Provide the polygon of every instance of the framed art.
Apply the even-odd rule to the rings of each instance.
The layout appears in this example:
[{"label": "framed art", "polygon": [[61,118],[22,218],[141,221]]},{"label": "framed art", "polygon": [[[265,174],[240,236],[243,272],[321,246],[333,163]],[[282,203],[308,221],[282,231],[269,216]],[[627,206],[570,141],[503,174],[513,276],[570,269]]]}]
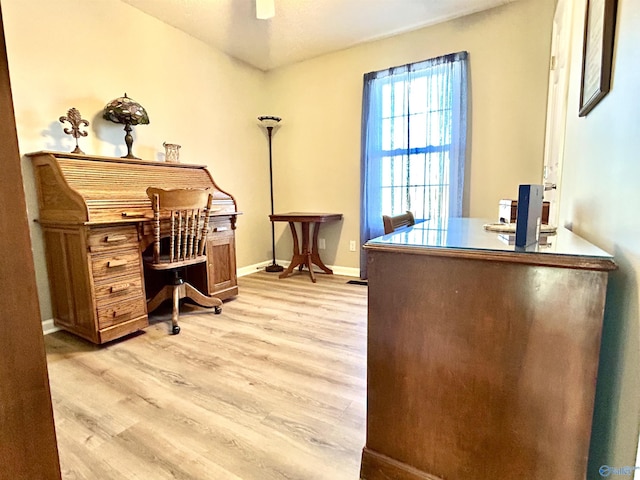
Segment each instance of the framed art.
[{"label": "framed art", "polygon": [[585,19],[580,102],[579,117],[586,116],[610,90],[615,29],[617,0],[587,0]]}]

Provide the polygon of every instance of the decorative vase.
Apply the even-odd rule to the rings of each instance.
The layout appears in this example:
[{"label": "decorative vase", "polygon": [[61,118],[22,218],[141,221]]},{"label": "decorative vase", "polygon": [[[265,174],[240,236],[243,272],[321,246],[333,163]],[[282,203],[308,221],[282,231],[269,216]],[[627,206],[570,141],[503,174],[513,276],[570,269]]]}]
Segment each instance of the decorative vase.
[{"label": "decorative vase", "polygon": [[179,150],[181,147],[181,145],[163,142],[163,146],[165,147],[165,161],[169,163],[179,163]]}]

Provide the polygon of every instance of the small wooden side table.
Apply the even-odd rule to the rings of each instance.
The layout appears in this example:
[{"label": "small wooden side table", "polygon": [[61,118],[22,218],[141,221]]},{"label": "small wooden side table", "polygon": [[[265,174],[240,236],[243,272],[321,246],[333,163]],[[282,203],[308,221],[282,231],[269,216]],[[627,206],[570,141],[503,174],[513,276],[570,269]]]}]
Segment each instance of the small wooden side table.
[{"label": "small wooden side table", "polygon": [[[333,221],[338,221],[342,219],[342,214],[328,213],[317,213],[291,212],[290,213],[276,214],[270,215],[270,220],[273,222],[281,221],[288,222],[291,230],[293,241],[293,256],[289,267],[279,275],[279,278],[285,278],[291,274],[297,266],[301,272],[305,265],[307,266],[312,282],[316,282],[315,276],[312,265],[315,264],[328,274],[333,274],[333,271],[326,266],[321,260],[318,249],[318,239],[320,224]],[[309,227],[312,222],[314,224],[313,233],[313,240],[311,248],[309,248]],[[297,222],[301,223],[301,241],[299,241],[295,223]]]}]

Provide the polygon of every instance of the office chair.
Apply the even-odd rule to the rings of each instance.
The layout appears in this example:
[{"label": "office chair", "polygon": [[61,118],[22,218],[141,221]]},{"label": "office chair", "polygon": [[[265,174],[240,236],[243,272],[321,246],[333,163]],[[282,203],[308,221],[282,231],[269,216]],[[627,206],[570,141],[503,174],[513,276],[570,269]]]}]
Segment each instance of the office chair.
[{"label": "office chair", "polygon": [[154,233],[153,255],[143,257],[146,266],[152,270],[173,272],[173,282],[169,285],[165,285],[152,299],[147,301],[147,309],[149,313],[160,306],[165,300],[172,299],[173,303],[172,318],[172,333],[177,334],[181,331],[178,322],[180,300],[188,297],[201,307],[214,307],[216,315],[221,312],[222,300],[205,295],[190,284],[183,281],[179,274],[181,270],[188,266],[206,262],[207,258],[205,249],[213,196],[208,189],[180,189],[166,190],[159,188],[149,187],[146,191],[152,202]]},{"label": "office chair", "polygon": [[415,221],[413,213],[407,210],[406,213],[392,216],[383,215],[384,234],[392,233],[397,229],[403,227],[411,226],[415,224]]}]

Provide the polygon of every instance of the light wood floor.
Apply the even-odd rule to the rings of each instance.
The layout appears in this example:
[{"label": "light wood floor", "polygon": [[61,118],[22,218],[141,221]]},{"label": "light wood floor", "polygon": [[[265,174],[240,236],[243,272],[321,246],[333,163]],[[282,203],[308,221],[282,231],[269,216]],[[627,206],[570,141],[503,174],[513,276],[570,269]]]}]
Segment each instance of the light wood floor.
[{"label": "light wood floor", "polygon": [[152,324],[141,334],[99,348],[62,331],[47,336],[45,341],[63,479],[140,480],[184,479],[211,480],[358,480],[360,456],[365,439],[366,354],[366,286],[346,284],[348,277],[318,275],[318,282],[312,285],[307,273],[279,280],[276,275],[260,272],[239,279],[240,296],[224,303],[222,315],[187,305],[181,315],[181,334],[169,335],[170,316],[167,312],[151,317]]}]

